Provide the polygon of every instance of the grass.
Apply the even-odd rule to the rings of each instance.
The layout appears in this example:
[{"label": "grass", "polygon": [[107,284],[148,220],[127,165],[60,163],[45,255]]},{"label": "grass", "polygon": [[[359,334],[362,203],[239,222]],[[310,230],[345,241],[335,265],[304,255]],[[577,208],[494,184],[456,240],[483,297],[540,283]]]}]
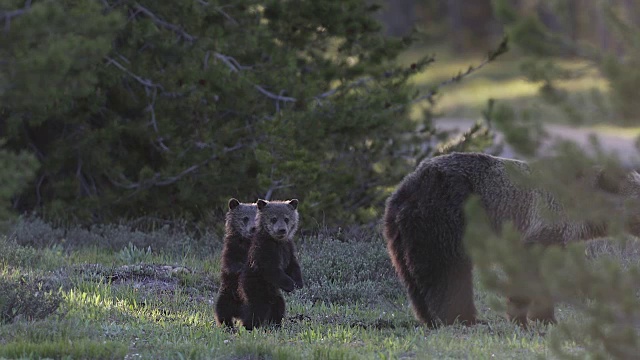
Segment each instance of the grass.
[{"label": "grass", "polygon": [[[551,123],[564,123],[568,121],[566,115],[557,107],[544,103],[540,98],[538,90],[541,84],[530,82],[523,76],[520,67],[524,58],[514,50],[502,56],[479,71],[465,78],[462,82],[451,84],[442,89],[433,111],[450,118],[466,118],[477,119],[486,107],[489,97],[521,110],[530,109],[536,110],[539,118]],[[614,116],[609,104],[602,100],[602,94],[608,94],[608,82],[596,70],[589,70],[586,77],[559,82],[559,88],[569,91],[569,102],[578,108],[586,124],[609,122]],[[484,58],[486,54],[474,54],[456,55],[441,46],[435,49],[436,61],[423,72],[414,76],[411,81],[416,88],[425,91],[467,69],[471,65],[478,65]],[[411,49],[400,58],[401,63],[409,63],[429,53],[424,49]],[[566,69],[583,69],[588,65],[581,61],[556,59],[558,65]],[[412,118],[419,119],[422,115],[422,106],[416,106],[412,112]]]},{"label": "grass", "polygon": [[[214,322],[213,307],[219,282],[220,238],[208,234],[197,248],[195,239],[190,252],[176,249],[171,243],[184,243],[189,236],[179,231],[160,231],[138,239],[138,245],[131,245],[125,240],[134,238],[116,226],[103,228],[99,231],[69,230],[66,235],[71,239],[85,233],[87,243],[66,241],[64,246],[48,240],[33,246],[37,239],[55,238],[59,232],[34,219],[24,221],[8,236],[0,236],[0,301],[13,300],[12,314],[0,327],[0,358],[35,358],[156,359],[161,358],[226,359],[531,359],[550,356],[545,334],[549,329],[541,325],[524,331],[508,322],[488,305],[497,299],[476,284],[476,305],[487,324],[471,327],[453,326],[430,330],[420,325],[413,316],[404,291],[393,270],[383,241],[377,233],[357,235],[357,239],[338,239],[325,231],[298,239],[299,256],[306,284],[305,288],[286,295],[287,313],[282,329],[264,328],[249,332],[241,328],[235,333],[217,327]],[[568,306],[558,308],[558,320],[575,320],[579,315]],[[121,249],[114,248],[112,244],[123,244]]]}]

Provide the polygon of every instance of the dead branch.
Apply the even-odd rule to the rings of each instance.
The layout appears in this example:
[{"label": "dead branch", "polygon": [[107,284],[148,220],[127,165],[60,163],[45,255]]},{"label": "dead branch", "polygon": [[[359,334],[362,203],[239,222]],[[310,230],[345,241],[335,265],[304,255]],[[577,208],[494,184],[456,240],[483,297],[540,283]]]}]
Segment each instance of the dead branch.
[{"label": "dead branch", "polygon": [[[210,162],[216,160],[221,156],[218,152],[200,163],[190,166],[176,175],[164,178],[160,180],[160,174],[156,173],[151,179],[136,183],[129,180],[123,174],[119,174],[119,177],[127,183],[118,182],[109,177],[109,181],[114,185],[118,187],[131,190],[135,189],[137,191],[150,188],[154,186],[167,186],[175,183],[187,175],[196,171],[203,166],[207,165]],[[244,147],[244,144],[238,143],[231,147],[225,147],[221,153],[224,154],[235,151]]]},{"label": "dead branch", "polygon": [[170,148],[165,145],[163,141],[163,137],[160,134],[156,119],[155,107],[155,103],[157,92],[157,88],[154,88],[151,94],[151,100],[145,110],[145,111],[149,112],[151,117],[150,121],[153,128],[158,137],[157,141],[161,149],[166,152],[171,152]]},{"label": "dead branch", "polygon": [[254,87],[260,92],[269,98],[273,99],[277,101],[289,102],[293,102],[297,101],[297,99],[292,97],[280,96],[268,91],[262,87],[254,84]]},{"label": "dead branch", "polygon": [[294,186],[290,184],[282,184],[284,180],[280,179],[282,180],[277,180],[272,182],[272,184],[268,190],[266,192],[264,196],[264,200],[270,201],[274,191],[279,189],[286,188]]},{"label": "dead branch", "polygon": [[433,97],[438,93],[438,89],[458,82],[479,70],[494,60],[500,55],[504,53],[508,50],[508,39],[505,37],[501,42],[496,50],[490,51],[482,62],[476,66],[470,66],[465,72],[461,72],[454,76],[438,84],[435,89],[431,90],[427,93],[414,99],[408,104],[390,108],[391,111],[396,111],[401,109],[410,104],[414,104],[426,100],[433,103]]},{"label": "dead branch", "polygon": [[[216,7],[215,10],[224,16],[224,17],[235,25],[239,25],[239,22],[232,17],[223,10],[223,8],[229,6],[229,5],[225,6]],[[204,6],[208,6],[211,5],[207,2],[203,0],[195,0],[199,3]]]},{"label": "dead branch", "polygon": [[374,80],[374,78],[372,77],[365,77],[348,84],[343,86],[339,86],[314,97],[314,99],[319,100],[329,97],[333,95],[339,91],[346,90],[357,87],[361,86],[370,81]]},{"label": "dead branch", "polygon": [[237,60],[230,56],[222,54],[218,52],[214,52],[214,57],[215,57],[225,63],[232,71],[233,72],[237,72],[240,70],[250,70],[254,67],[250,66],[244,66],[240,64]]},{"label": "dead branch", "polygon": [[112,64],[133,78],[138,82],[144,86],[146,91],[150,88],[158,88],[163,90],[162,85],[156,84],[150,80],[137,75],[132,72],[118,62],[114,59],[107,56],[107,65]]},{"label": "dead branch", "polygon": [[198,38],[192,35],[191,35],[184,30],[179,26],[172,24],[161,19],[148,9],[144,7],[137,3],[133,8],[144,14],[152,20],[156,24],[172,31],[187,41],[193,42]]},{"label": "dead branch", "polygon": [[5,27],[4,31],[7,32],[11,29],[10,28],[11,19],[22,15],[29,11],[31,8],[31,4],[32,0],[26,0],[25,3],[24,7],[21,9],[14,10],[1,13],[0,12],[0,17],[4,17],[5,21]]}]

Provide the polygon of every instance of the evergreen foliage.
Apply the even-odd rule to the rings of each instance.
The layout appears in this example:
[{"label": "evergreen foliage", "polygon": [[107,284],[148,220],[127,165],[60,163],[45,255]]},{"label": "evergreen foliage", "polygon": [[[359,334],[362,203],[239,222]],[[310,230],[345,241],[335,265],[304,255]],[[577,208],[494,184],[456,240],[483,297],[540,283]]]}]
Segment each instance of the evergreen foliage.
[{"label": "evergreen foliage", "polygon": [[[640,302],[637,295],[640,282],[640,268],[636,262],[629,264],[605,255],[590,260],[585,256],[588,243],[580,242],[545,247],[540,244],[523,244],[520,235],[510,223],[503,227],[499,235],[495,234],[479,201],[473,198],[466,206],[467,222],[465,244],[484,286],[506,297],[547,298],[570,305],[580,312],[580,320],[561,319],[548,338],[550,349],[561,358],[573,359],[589,357],[594,358],[633,359],[640,351],[640,335],[638,324],[640,317]],[[584,177],[595,164],[604,164],[606,173],[614,177],[616,171],[622,171],[619,165],[600,154],[598,161],[585,157],[579,149],[569,144],[562,144],[559,150],[562,155],[532,163],[532,178],[522,182],[523,186],[535,186],[545,189],[562,204],[566,213],[566,218],[549,218],[548,221],[593,222],[606,222],[612,234],[612,240],[624,248],[629,241],[622,233],[623,229],[635,226],[636,216],[629,221],[628,215],[637,213],[639,199],[613,199],[610,194],[602,194],[592,191],[587,182],[576,180]],[[492,304],[497,309],[505,310],[502,304]],[[613,213],[612,205],[619,205]]]},{"label": "evergreen foliage", "polygon": [[395,58],[412,40],[383,37],[380,24],[373,17],[378,7],[361,0],[265,0],[157,2],[153,1],[80,0],[33,1],[1,0],[4,28],[0,46],[0,101],[0,130],[7,135],[9,149],[32,151],[42,165],[35,180],[21,193],[20,210],[38,209],[47,218],[76,222],[108,222],[116,219],[138,217],[182,218],[188,221],[220,216],[230,196],[254,202],[256,198],[300,198],[302,212],[316,223],[331,224],[373,220],[384,199],[385,187],[395,184],[413,165],[414,156],[427,156],[418,145],[430,140],[434,132],[419,132],[405,113],[411,103],[432,98],[411,91],[406,80],[434,60],[430,55],[408,66],[396,65]]},{"label": "evergreen foliage", "polygon": [[12,205],[12,200],[17,193],[24,188],[28,181],[32,179],[38,165],[37,161],[34,156],[24,151],[17,154],[4,148],[5,141],[0,139],[0,175],[0,226],[12,217],[10,210],[16,202],[19,206],[19,198]]}]

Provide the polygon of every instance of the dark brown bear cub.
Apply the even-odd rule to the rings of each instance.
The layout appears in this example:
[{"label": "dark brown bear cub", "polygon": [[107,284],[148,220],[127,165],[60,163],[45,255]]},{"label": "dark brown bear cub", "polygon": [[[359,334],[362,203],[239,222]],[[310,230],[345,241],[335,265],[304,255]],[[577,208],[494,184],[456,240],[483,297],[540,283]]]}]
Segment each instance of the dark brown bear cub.
[{"label": "dark brown bear cub", "polygon": [[240,203],[236,198],[231,198],[228,204],[229,210],[226,215],[225,236],[222,254],[221,275],[221,285],[217,302],[215,308],[215,314],[216,322],[220,325],[224,324],[229,327],[233,327],[233,319],[241,317],[242,304],[238,291],[238,280],[241,272],[246,262],[252,236],[255,232],[256,228],[256,221],[257,207],[255,203]]},{"label": "dark brown bear cub", "polygon": [[280,325],[285,313],[285,301],[279,289],[290,292],[297,288],[303,288],[303,282],[300,267],[295,254],[295,248],[292,239],[298,227],[297,198],[287,201],[272,201],[258,200],[257,231],[253,237],[246,265],[240,277],[240,295],[244,303],[242,323],[249,331],[255,326],[270,324]]}]

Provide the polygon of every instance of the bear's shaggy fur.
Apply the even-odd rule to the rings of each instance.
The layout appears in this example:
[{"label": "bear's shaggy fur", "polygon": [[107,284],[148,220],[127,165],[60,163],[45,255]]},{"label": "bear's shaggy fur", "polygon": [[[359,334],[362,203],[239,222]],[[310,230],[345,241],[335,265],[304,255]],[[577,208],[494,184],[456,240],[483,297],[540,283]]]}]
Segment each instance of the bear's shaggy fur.
[{"label": "bear's shaggy fur", "polygon": [[249,330],[256,326],[271,324],[279,326],[284,318],[285,310],[285,301],[279,289],[290,292],[297,288],[303,288],[303,281],[300,267],[295,254],[295,248],[292,239],[298,228],[297,198],[287,201],[272,201],[258,200],[257,231],[252,240],[247,263],[240,277],[240,293],[243,303],[242,325]]},{"label": "bear's shaggy fur", "polygon": [[[504,221],[511,221],[521,234],[525,243],[559,244],[564,245],[570,241],[590,239],[606,235],[606,226],[599,222],[576,221],[564,220],[551,224],[546,215],[550,210],[557,219],[565,219],[562,206],[548,192],[513,181],[512,170],[526,178],[531,176],[529,166],[523,162],[477,153],[454,153],[423,160],[415,171],[406,176],[387,201],[383,222],[383,234],[387,243],[387,249],[397,274],[405,286],[415,314],[420,321],[430,326],[460,322],[466,324],[476,324],[476,308],[473,301],[472,264],[463,247],[465,224],[464,204],[473,193],[479,197],[495,231],[499,231]],[[539,299],[517,298],[509,299],[507,317],[525,326],[527,319],[554,322],[553,300],[543,296]],[[635,198],[640,197],[640,174],[633,172],[623,178],[613,187],[598,179],[593,181],[593,188]]]},{"label": "bear's shaggy fur", "polygon": [[226,215],[225,234],[222,256],[221,273],[221,284],[217,301],[215,307],[215,316],[217,324],[232,327],[234,318],[241,318],[242,304],[238,291],[238,282],[240,274],[246,262],[251,241],[251,238],[255,232],[256,228],[257,205],[254,203],[240,203],[236,198],[231,198],[228,203],[229,210]]}]

